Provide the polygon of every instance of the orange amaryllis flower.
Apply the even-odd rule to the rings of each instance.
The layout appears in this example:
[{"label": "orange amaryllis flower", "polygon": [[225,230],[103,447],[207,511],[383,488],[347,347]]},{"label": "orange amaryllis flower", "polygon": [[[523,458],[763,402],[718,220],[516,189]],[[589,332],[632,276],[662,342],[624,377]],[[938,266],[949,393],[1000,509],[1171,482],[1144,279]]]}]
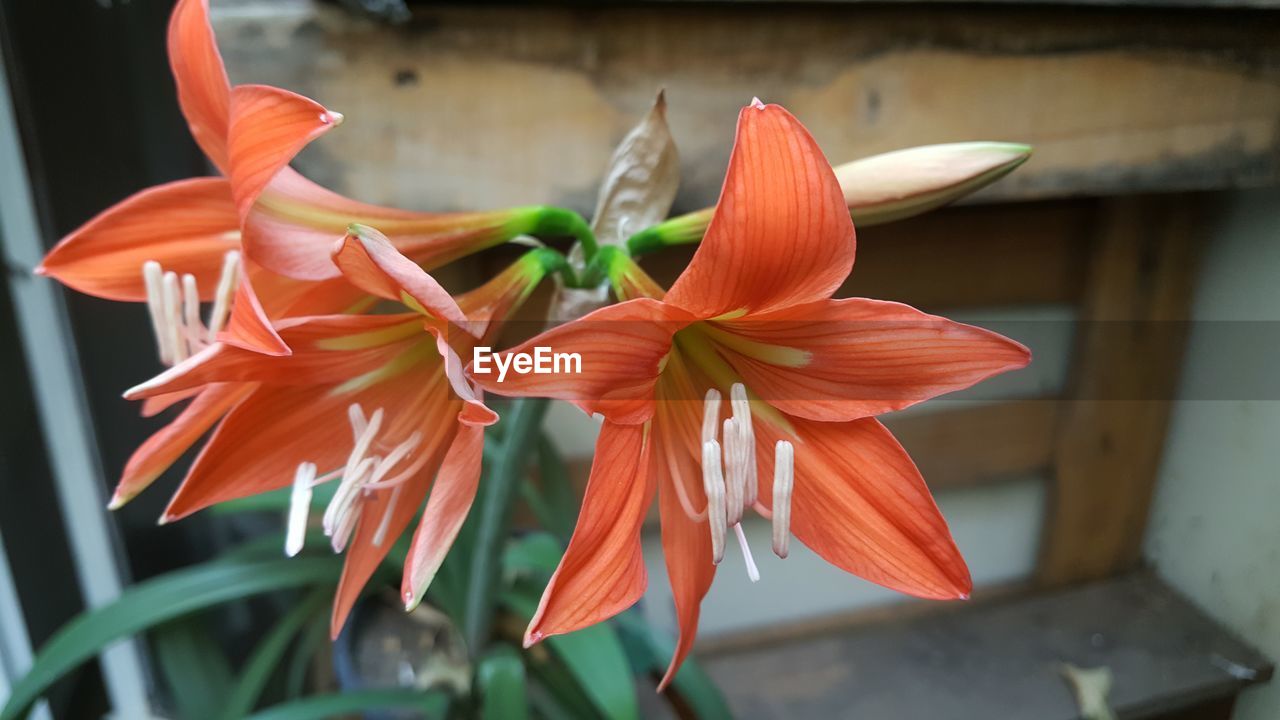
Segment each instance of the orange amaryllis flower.
[{"label": "orange amaryllis flower", "polygon": [[[580,218],[555,208],[521,208],[491,212],[434,214],[389,209],[347,199],[312,183],[288,167],[288,163],[309,142],[338,124],[343,117],[304,97],[279,89],[256,85],[230,86],[210,23],[206,0],[179,0],[172,14],[167,41],[180,107],[199,146],[223,176],[194,178],[147,188],[103,212],[59,242],[37,270],[81,292],[120,301],[149,301],[164,363],[173,364],[217,339],[261,352],[287,354],[288,348],[271,328],[268,318],[344,311],[363,295],[343,280],[330,257],[330,247],[354,221],[382,228],[396,245],[418,263],[434,266],[529,231],[576,231]],[[198,319],[200,302],[215,301],[208,327]],[[250,261],[239,268],[241,249]]]},{"label": "orange amaryllis flower", "polygon": [[457,351],[468,352],[476,337],[448,329],[464,326],[484,337],[561,259],[549,250],[534,250],[490,282],[455,301],[418,266],[398,253],[383,236],[369,228],[354,228],[333,255],[352,283],[379,297],[398,300],[416,311],[391,314],[314,316],[279,320],[276,329],[295,351],[289,356],[270,356],[218,343],[125,394],[134,400],[199,391],[196,401],[134,454],[116,495],[118,501],[135,495],[217,422],[217,428],[197,457],[161,520],[171,521],[220,502],[293,485],[287,551],[295,554],[301,546],[312,487],[327,480],[341,483],[323,518],[335,551],[347,549],[348,555],[334,610],[331,630],[336,634],[364,584],[431,492],[406,564],[403,590],[409,603],[421,597],[457,533],[475,495],[481,461],[483,427],[497,420],[462,374]]},{"label": "orange amaryllis flower", "polygon": [[994,333],[935,317],[898,303],[830,297],[853,267],[856,236],[838,182],[812,137],[785,109],[756,102],[742,111],[724,189],[705,238],[689,266],[666,293],[619,252],[609,272],[619,296],[634,298],[556,328],[508,352],[519,353],[538,345],[581,355],[580,375],[474,375],[480,386],[502,395],[558,397],[605,416],[577,529],[527,631],[526,644],[602,621],[636,602],[647,585],[639,534],[655,490],[659,496],[663,545],[680,627],[680,640],[663,686],[670,681],[694,641],[701,599],[708,590],[731,528],[747,551],[739,521],[748,508],[774,520],[774,552],[785,557],[791,533],[827,561],[849,572],[902,592],[935,599],[965,598],[972,588],[968,571],[920,474],[908,455],[875,417],[1027,364],[1028,349]]}]

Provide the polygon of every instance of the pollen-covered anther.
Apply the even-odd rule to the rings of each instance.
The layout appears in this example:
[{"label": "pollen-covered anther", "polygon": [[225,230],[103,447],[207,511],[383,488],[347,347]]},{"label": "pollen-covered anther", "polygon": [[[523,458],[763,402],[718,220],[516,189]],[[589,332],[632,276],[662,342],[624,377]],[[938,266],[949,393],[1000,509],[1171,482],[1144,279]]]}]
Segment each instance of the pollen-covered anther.
[{"label": "pollen-covered anther", "polygon": [[179,275],[172,271],[166,272],[157,261],[149,261],[143,264],[142,271],[147,298],[147,306],[156,340],[159,358],[163,364],[172,366],[183,361],[214,343],[218,334],[225,324],[240,274],[240,256],[238,251],[230,251],[225,255],[221,274],[207,325],[200,318],[200,294],[196,279],[192,274]]},{"label": "pollen-covered anther", "polygon": [[775,449],[775,457],[772,518],[773,544],[774,553],[781,558],[786,558],[789,550],[791,500],[794,486],[794,450],[792,444],[785,440],[778,440]]},{"label": "pollen-covered anther", "polygon": [[[758,581],[759,573],[740,523],[746,508],[755,505],[757,490],[755,444],[749,400],[745,387],[739,382],[730,387],[731,417],[720,420],[721,393],[714,388],[706,391],[702,429],[702,467],[704,488],[707,499],[706,517],[711,531],[713,562],[718,564],[723,558],[725,534],[732,527],[742,551],[748,574],[752,582]],[[722,430],[722,442],[717,440],[718,430]]]},{"label": "pollen-covered anther", "polygon": [[717,440],[711,439],[702,444],[702,465],[704,488],[707,499],[707,517],[710,528],[712,547],[712,562],[718,565],[723,558],[727,526],[725,502],[725,487],[721,464],[721,449]]}]

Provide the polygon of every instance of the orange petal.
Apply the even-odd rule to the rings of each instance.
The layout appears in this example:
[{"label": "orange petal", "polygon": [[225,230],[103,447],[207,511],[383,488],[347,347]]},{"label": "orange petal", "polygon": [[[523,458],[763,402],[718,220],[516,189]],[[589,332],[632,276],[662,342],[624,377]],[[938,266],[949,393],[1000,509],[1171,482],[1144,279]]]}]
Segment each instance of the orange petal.
[{"label": "orange petal", "polygon": [[[547,331],[517,347],[488,357],[480,354],[481,363],[472,362],[467,370],[481,387],[500,395],[549,397],[574,403],[589,414],[601,413],[611,420],[622,423],[644,423],[653,413],[653,388],[675,333],[690,321],[683,311],[655,300],[637,299],[597,310],[579,319]],[[504,379],[499,380],[498,362],[520,353],[533,354],[538,347],[549,348],[549,353],[576,353],[580,358],[580,373],[518,374],[511,365]]]},{"label": "orange petal", "polygon": [[647,580],[639,533],[647,510],[652,501],[654,487],[649,465],[648,428],[637,425],[621,425],[605,422],[598,439],[593,464],[578,522],[568,548],[542,596],[539,606],[525,633],[524,645],[528,647],[546,637],[571,632],[607,619],[633,605],[644,592]]},{"label": "orange petal", "polygon": [[279,322],[281,336],[296,350],[290,356],[273,356],[227,344],[213,345],[152,379],[125,392],[125,399],[133,400],[163,396],[221,382],[268,382],[273,384],[302,385],[337,384],[383,367],[408,350],[410,345],[426,340],[416,314],[394,315],[336,315],[286,319]]},{"label": "orange petal", "polygon": [[399,301],[431,316],[465,328],[468,324],[465,316],[452,297],[435,279],[398,251],[381,232],[371,227],[352,225],[348,234],[337,243],[333,251],[333,259],[348,281],[367,292],[382,298]]},{"label": "orange petal", "polygon": [[710,530],[705,520],[694,520],[686,511],[677,487],[679,482],[692,511],[700,512],[706,507],[706,497],[701,484],[700,458],[696,460],[692,454],[699,433],[701,404],[688,401],[667,401],[662,403],[654,423],[655,466],[660,468],[659,493],[662,544],[679,627],[679,637],[672,660],[659,686],[660,692],[672,681],[694,644],[700,613],[700,604],[712,584],[716,568],[712,561]]},{"label": "orange petal", "polygon": [[718,206],[694,258],[666,295],[666,300],[704,319],[742,311],[759,312],[829,297],[848,275],[854,260],[855,235],[842,192],[829,164],[808,132],[791,114],[779,106],[754,104],[741,110],[733,151]]},{"label": "orange petal", "polygon": [[257,262],[277,273],[302,280],[330,279],[341,275],[330,258],[334,242],[345,235],[350,224],[357,223],[377,228],[388,236],[397,248],[415,262],[430,270],[472,252],[501,243],[523,229],[519,219],[529,211],[518,209],[468,213],[427,213],[406,211],[359,202],[339,195],[308,180],[286,166],[272,180],[251,209],[244,223],[245,252]]},{"label": "orange petal", "polygon": [[427,330],[434,336],[438,351],[444,363],[445,375],[455,396],[464,402],[458,417],[459,422],[469,426],[486,426],[497,423],[498,415],[484,404],[479,390],[467,378],[460,359],[449,343],[445,335],[437,327],[427,326]]},{"label": "orange petal", "polygon": [[199,394],[204,387],[198,387],[145,398],[139,414],[143,417],[152,417],[162,412],[176,404]]},{"label": "orange petal", "polygon": [[231,91],[228,143],[228,175],[239,216],[243,219],[264,188],[281,172],[303,147],[341,121],[341,115],[330,112],[314,101],[289,91],[262,85],[239,85]]},{"label": "orange petal", "polygon": [[897,410],[936,396],[965,388],[991,376],[1027,365],[1031,353],[1022,345],[990,331],[929,315],[903,304],[865,299],[827,300],[718,324],[729,333],[719,335],[721,352],[758,396],[784,412],[815,420],[841,422]]},{"label": "orange petal", "polygon": [[453,543],[472,505],[477,490],[481,467],[484,438],[483,427],[460,425],[432,486],[426,508],[415,532],[404,569],[401,591],[404,602],[410,609],[421,600]]},{"label": "orange petal", "polygon": [[276,331],[254,292],[249,273],[241,272],[227,325],[217,336],[217,341],[266,355],[279,356],[291,354],[290,348]]},{"label": "orange petal", "polygon": [[972,587],[968,569],[917,468],[893,436],[873,417],[842,423],[825,423],[793,418],[794,436],[782,435],[766,423],[757,423],[760,498],[763,505],[772,506],[773,447],[777,439],[788,439],[795,445],[795,468],[791,528],[796,538],[833,565],[870,581],[904,593],[930,599],[967,599]]},{"label": "orange petal", "polygon": [[210,22],[207,0],[179,0],[171,16],[168,32],[168,51],[170,64],[176,82],[179,104],[195,140],[214,165],[225,172],[227,165],[227,148],[228,112],[230,87]]},{"label": "orange petal", "polygon": [[221,178],[194,178],[148,188],[112,206],[64,238],[49,253],[35,272],[53,277],[75,290],[111,300],[141,302],[147,298],[141,270],[145,261],[156,260],[167,270],[195,275],[203,301],[213,297],[226,251],[239,248],[238,222],[227,181]]},{"label": "orange petal", "polygon": [[352,393],[337,392],[329,385],[262,385],[226,416],[197,458],[165,513],[165,521],[181,518],[213,504],[289,486],[299,462],[314,462],[322,475],[344,464],[352,446],[351,430],[347,419],[348,405],[358,402],[368,414],[382,407],[386,416],[378,440],[393,446],[407,439],[415,431],[422,431],[427,439],[421,452],[430,453],[442,434],[437,428],[450,427],[458,410],[436,368],[424,365],[397,376],[394,382],[375,383]]},{"label": "orange petal", "polygon": [[368,580],[382,563],[395,542],[417,514],[445,451],[451,444],[453,432],[438,432],[432,447],[417,452],[431,454],[420,457],[421,468],[404,485],[394,507],[381,543],[375,543],[374,539],[385,515],[387,503],[391,501],[392,492],[380,491],[362,508],[358,526],[348,547],[342,576],[337,589],[330,625],[331,637],[336,639]]},{"label": "orange petal", "polygon": [[250,384],[229,383],[212,385],[203,390],[181,413],[137,448],[128,461],[109,505],[112,510],[121,507],[147,487],[214,425],[234,405],[249,394],[254,386]]}]

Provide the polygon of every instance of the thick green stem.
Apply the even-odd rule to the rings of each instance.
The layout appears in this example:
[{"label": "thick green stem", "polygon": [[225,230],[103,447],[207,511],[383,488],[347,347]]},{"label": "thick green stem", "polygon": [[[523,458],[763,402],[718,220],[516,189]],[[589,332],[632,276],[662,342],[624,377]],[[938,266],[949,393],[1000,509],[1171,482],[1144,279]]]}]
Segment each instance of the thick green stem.
[{"label": "thick green stem", "polygon": [[495,608],[502,550],[510,531],[511,517],[522,473],[526,472],[533,458],[548,400],[541,398],[521,398],[513,401],[500,423],[506,426],[501,450],[480,485],[473,510],[476,514],[476,530],[467,583],[464,635],[472,657],[479,657],[489,639]]}]

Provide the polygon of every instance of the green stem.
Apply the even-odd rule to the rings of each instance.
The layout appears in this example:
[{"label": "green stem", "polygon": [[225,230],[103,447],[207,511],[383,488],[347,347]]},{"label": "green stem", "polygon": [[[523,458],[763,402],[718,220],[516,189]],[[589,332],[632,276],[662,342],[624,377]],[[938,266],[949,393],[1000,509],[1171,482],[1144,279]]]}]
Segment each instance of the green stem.
[{"label": "green stem", "polygon": [[481,483],[475,504],[476,528],[466,592],[464,635],[472,657],[480,657],[489,638],[496,603],[502,549],[509,534],[511,517],[521,476],[528,468],[548,405],[545,398],[521,398],[512,402],[501,423],[506,426],[502,450]]},{"label": "green stem", "polygon": [[550,206],[543,206],[530,209],[533,213],[530,226],[527,232],[536,236],[572,236],[582,245],[584,259],[589,262],[598,251],[599,247],[595,237],[589,225],[579,213],[568,209]]}]

